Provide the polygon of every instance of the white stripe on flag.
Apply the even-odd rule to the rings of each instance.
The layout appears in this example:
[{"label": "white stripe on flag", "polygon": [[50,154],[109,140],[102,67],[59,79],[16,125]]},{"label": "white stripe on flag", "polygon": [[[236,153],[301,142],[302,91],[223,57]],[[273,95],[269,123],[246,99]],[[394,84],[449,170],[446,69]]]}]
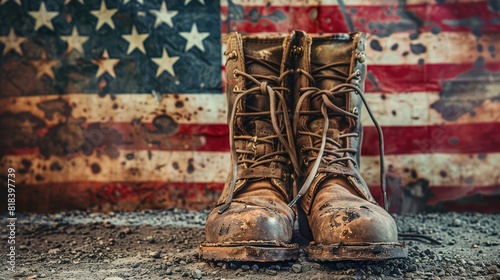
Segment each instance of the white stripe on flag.
[{"label": "white stripe on flag", "polygon": [[[457,64],[474,63],[479,57],[483,57],[485,63],[500,62],[500,56],[496,56],[478,52],[476,47],[480,44],[491,48],[500,49],[500,33],[494,33],[484,34],[479,38],[469,32],[442,32],[436,35],[429,32],[419,33],[419,38],[412,40],[407,33],[395,33],[388,37],[381,38],[375,35],[369,35],[367,38],[367,65],[389,65],[418,64],[418,59],[424,59],[426,64]],[[382,48],[382,51],[375,51],[369,47],[372,40],[377,40]],[[392,52],[391,47],[398,43],[398,48]],[[401,55],[406,52],[409,54],[405,56]]]},{"label": "white stripe on flag", "polygon": [[75,117],[85,117],[87,122],[130,122],[135,119],[139,119],[144,123],[151,122],[158,114],[167,114],[173,118],[173,120],[180,124],[207,124],[226,123],[226,97],[222,94],[165,94],[162,98],[158,99],[150,93],[136,93],[132,94],[117,94],[112,97],[109,95],[101,97],[96,94],[66,94],[62,96],[54,95],[33,96],[9,98],[2,98],[3,106],[0,107],[0,113],[7,112],[13,113],[20,112],[29,112],[45,120],[49,125],[57,124],[62,116],[55,114],[52,120],[47,119],[43,110],[37,106],[40,102],[59,99],[64,100],[70,105],[75,103],[72,107],[72,115]]},{"label": "white stripe on flag", "polygon": [[[33,176],[18,176],[16,184],[33,184],[92,181],[101,182],[141,182],[145,181],[172,182],[187,182],[191,183],[202,182],[224,182],[230,165],[230,154],[222,152],[162,151],[130,150],[119,150],[119,157],[111,160],[106,154],[98,155],[94,152],[91,156],[77,155],[62,157],[51,156],[48,160],[39,155],[5,156],[0,160],[0,167],[5,168],[14,166],[19,171],[23,165],[22,160],[29,160],[34,171]],[[61,171],[50,170],[50,165],[55,162],[59,163]],[[45,180],[37,180],[37,175],[43,176]],[[93,172],[93,166],[95,171],[98,165],[99,173]]]},{"label": "white stripe on flag", "polygon": [[[445,154],[436,153],[432,154],[391,155],[385,157],[388,174],[392,174],[400,177],[402,186],[415,181],[419,178],[429,180],[429,185],[434,186],[448,186],[461,187],[484,186],[494,186],[500,184],[500,153],[478,154]],[[361,170],[362,174],[369,185],[380,185],[379,180],[379,156],[361,156]],[[413,178],[412,172],[416,172],[417,178]]]},{"label": "white stripe on flag", "polygon": [[[421,126],[451,124],[488,123],[500,121],[500,102],[491,101],[490,99],[480,102],[479,97],[474,91],[463,95],[468,97],[454,103],[454,106],[449,106],[440,112],[430,106],[439,100],[440,96],[439,92],[408,92],[406,93],[396,93],[392,94],[370,93],[365,95],[368,103],[378,122],[384,126]],[[498,84],[484,84],[482,95],[496,94]],[[374,126],[365,108],[363,105],[361,118],[363,126]],[[471,107],[467,101],[472,101],[481,103],[474,110],[475,114],[471,115]],[[450,122],[456,115],[459,118]]]},{"label": "white stripe on flag", "polygon": [[[0,114],[7,112],[12,113],[28,112],[46,121],[48,125],[58,124],[62,116],[55,114],[52,120],[45,118],[45,112],[35,105],[42,101],[53,100],[60,98],[70,104],[77,104],[72,109],[72,116],[76,118],[85,117],[87,123],[100,122],[129,123],[133,120],[140,118],[143,123],[149,123],[159,114],[167,114],[180,124],[226,124],[227,119],[226,104],[226,97],[222,94],[184,94],[166,95],[160,102],[150,94],[123,94],[115,95],[115,99],[88,94],[70,94],[62,96],[51,95],[24,97],[16,97],[17,102],[12,102],[14,98],[6,98],[2,99],[3,104],[0,108]],[[394,93],[390,94],[370,93],[365,95],[370,106],[380,124],[388,126],[419,126],[445,124],[485,123],[496,122],[500,119],[500,103],[489,100],[482,102],[475,110],[475,116],[470,116],[468,107],[453,106],[447,111],[439,112],[429,106],[439,99],[439,92],[412,92],[408,93]],[[490,83],[481,88],[488,95],[496,94],[498,84]],[[365,111],[362,115],[362,121],[365,126],[373,126]],[[455,121],[447,121],[447,114],[457,114],[461,116]],[[468,96],[474,99],[478,96],[472,91]]]}]

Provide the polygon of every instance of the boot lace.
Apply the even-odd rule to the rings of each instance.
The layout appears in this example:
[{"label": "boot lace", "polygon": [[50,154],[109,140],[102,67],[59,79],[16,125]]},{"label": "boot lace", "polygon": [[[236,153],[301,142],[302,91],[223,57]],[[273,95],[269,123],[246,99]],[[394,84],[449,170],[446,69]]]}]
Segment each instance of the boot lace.
[{"label": "boot lace", "polygon": [[[253,86],[246,90],[242,91],[233,91],[236,95],[233,105],[233,109],[231,113],[229,123],[230,151],[232,159],[232,179],[230,183],[230,189],[225,204],[218,212],[220,214],[229,208],[233,198],[238,175],[239,164],[247,164],[247,168],[254,168],[259,166],[268,165],[274,162],[279,162],[285,164],[293,164],[295,172],[300,171],[296,155],[294,142],[287,104],[285,98],[285,94],[291,94],[288,88],[279,86],[284,79],[289,75],[293,73],[293,70],[288,70],[279,75],[280,70],[280,65],[271,61],[254,57],[249,55],[245,55],[245,60],[248,65],[252,63],[257,63],[273,71],[277,75],[269,75],[249,74],[236,69],[233,73],[234,77],[241,76],[245,78]],[[236,117],[246,118],[250,121],[261,118],[270,119],[273,130],[275,134],[263,137],[247,135],[235,135]],[[266,111],[246,105],[247,109],[246,112],[237,112],[236,108],[240,101],[245,97],[251,95],[267,95],[269,98],[269,111]],[[253,155],[256,147],[258,143],[274,144],[277,138],[278,144],[275,151],[256,158],[249,158],[244,155]],[[252,150],[239,149],[235,147],[235,140],[247,140],[253,142]]]},{"label": "boot lace", "polygon": [[[361,74],[359,70],[347,76],[341,71],[336,68],[340,66],[349,66],[348,62],[343,63],[332,63],[319,66],[309,74],[300,68],[296,71],[306,76],[313,86],[311,87],[304,87],[300,89],[300,97],[297,102],[293,117],[293,128],[294,134],[308,135],[316,139],[313,143],[313,147],[307,147],[303,148],[302,152],[317,152],[317,157],[310,154],[303,160],[308,164],[314,162],[310,172],[305,180],[296,197],[289,203],[290,208],[307,192],[318,172],[321,163],[328,165],[341,164],[347,166],[349,161],[356,166],[356,160],[349,153],[355,154],[359,151],[353,148],[346,148],[333,139],[327,137],[327,132],[329,128],[329,117],[336,116],[344,116],[350,118],[355,122],[359,119],[358,115],[347,111],[335,105],[333,101],[335,96],[345,94],[354,91],[361,99],[366,109],[378,132],[380,157],[380,175],[381,189],[383,197],[383,204],[386,211],[388,210],[385,175],[384,146],[384,142],[382,130],[375,118],[369,106],[361,89],[357,86],[349,83],[351,80],[360,78]],[[321,134],[298,130],[299,121],[300,115],[318,115],[320,112],[323,117],[324,123]],[[301,111],[302,103],[308,98],[322,100],[320,110],[312,111]],[[332,79],[343,82],[329,90],[323,90],[314,86],[316,82],[323,79]],[[339,139],[345,139],[351,137],[359,137],[358,133],[346,133],[339,135]],[[321,74],[318,72],[327,69],[335,71],[335,74]],[[330,144],[327,149],[326,143]]]}]

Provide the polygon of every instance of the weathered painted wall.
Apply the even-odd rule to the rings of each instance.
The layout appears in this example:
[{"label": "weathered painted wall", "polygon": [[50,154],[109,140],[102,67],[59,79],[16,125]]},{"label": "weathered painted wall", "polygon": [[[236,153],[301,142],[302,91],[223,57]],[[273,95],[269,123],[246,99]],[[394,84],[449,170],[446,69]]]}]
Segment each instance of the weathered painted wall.
[{"label": "weathered painted wall", "polygon": [[[185,0],[181,1],[159,1],[105,1],[104,8],[100,1],[60,0],[35,1],[19,0],[1,0],[0,58],[0,174],[5,185],[7,167],[16,168],[17,206],[24,211],[50,211],[60,209],[133,209],[179,207],[200,209],[210,207],[222,189],[229,165],[225,99],[220,71],[224,47],[222,34],[234,30],[244,33],[288,32],[294,28],[316,33],[363,31],[369,33],[367,43],[368,78],[366,86],[367,98],[384,130],[389,178],[390,207],[393,212],[414,212],[429,209],[500,211],[497,201],[500,197],[500,72],[500,4],[496,1],[367,0],[285,1],[242,0],[234,1]],[[366,117],[362,154],[362,173],[375,194],[379,197],[377,136],[374,127]],[[49,17],[38,16],[44,2]]]}]

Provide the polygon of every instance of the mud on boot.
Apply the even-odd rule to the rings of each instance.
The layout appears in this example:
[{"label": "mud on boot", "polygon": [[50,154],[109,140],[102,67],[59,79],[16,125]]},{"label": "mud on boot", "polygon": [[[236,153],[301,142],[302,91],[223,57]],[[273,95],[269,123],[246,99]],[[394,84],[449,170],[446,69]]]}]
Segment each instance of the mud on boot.
[{"label": "mud on boot", "polygon": [[290,87],[293,71],[289,69],[290,37],[243,37],[235,32],[228,37],[226,57],[228,112],[228,121],[230,132],[231,170],[221,196],[206,221],[206,241],[200,246],[201,256],[207,260],[242,261],[268,262],[294,259],[298,258],[298,245],[291,243],[294,222],[296,215],[293,209],[287,206],[292,196],[292,175],[294,171],[293,165],[297,166],[289,116],[292,100]]},{"label": "mud on boot", "polygon": [[[297,203],[299,212],[299,226],[302,234],[311,240],[308,250],[308,255],[311,260],[323,261],[350,260],[382,260],[407,257],[407,249],[404,244],[399,243],[397,229],[395,222],[388,212],[376,203],[359,172],[362,129],[360,121],[361,106],[363,102],[379,132],[381,144],[381,164],[383,168],[383,139],[380,128],[374,118],[364,97],[364,81],[366,72],[364,43],[365,39],[364,34],[356,33],[313,37],[297,31],[297,47],[301,49],[301,56],[296,58],[295,106],[293,120],[293,128],[296,139],[297,152],[304,176],[298,179],[299,192],[291,204]],[[384,187],[384,171],[382,167],[382,184]]]}]

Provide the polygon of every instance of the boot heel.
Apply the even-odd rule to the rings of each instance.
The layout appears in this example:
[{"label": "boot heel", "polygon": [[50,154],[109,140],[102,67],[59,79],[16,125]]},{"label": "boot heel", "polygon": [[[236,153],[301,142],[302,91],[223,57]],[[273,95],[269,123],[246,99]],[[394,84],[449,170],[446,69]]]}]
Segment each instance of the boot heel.
[{"label": "boot heel", "polygon": [[299,205],[297,205],[298,213],[298,217],[299,231],[302,236],[310,241],[314,240],[313,239],[312,231],[311,230],[309,226],[307,216],[306,214]]}]

